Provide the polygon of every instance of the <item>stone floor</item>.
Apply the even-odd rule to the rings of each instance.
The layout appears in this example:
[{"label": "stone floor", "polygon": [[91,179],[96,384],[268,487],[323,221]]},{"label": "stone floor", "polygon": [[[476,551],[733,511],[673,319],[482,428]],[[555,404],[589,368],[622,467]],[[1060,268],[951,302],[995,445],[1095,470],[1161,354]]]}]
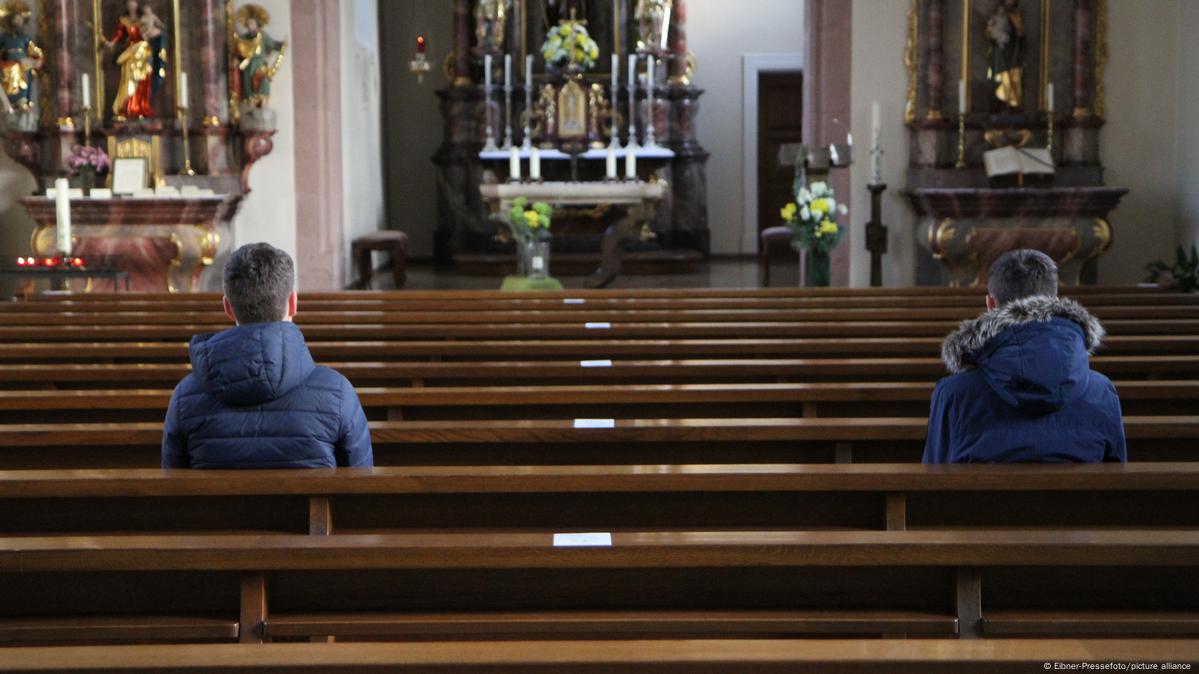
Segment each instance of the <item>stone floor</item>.
[{"label": "stone floor", "polygon": [[[759,286],[759,270],[756,258],[719,258],[698,263],[693,271],[687,273],[646,275],[630,274],[620,275],[610,288],[731,288]],[[447,290],[498,289],[502,279],[497,276],[466,275],[443,269],[437,269],[430,263],[409,264],[406,289],[440,289]],[[776,264],[773,271],[772,286],[795,286],[798,272],[784,264]],[[374,273],[372,289],[389,289],[393,287],[390,268]],[[566,288],[583,288],[586,276],[556,276]]]}]

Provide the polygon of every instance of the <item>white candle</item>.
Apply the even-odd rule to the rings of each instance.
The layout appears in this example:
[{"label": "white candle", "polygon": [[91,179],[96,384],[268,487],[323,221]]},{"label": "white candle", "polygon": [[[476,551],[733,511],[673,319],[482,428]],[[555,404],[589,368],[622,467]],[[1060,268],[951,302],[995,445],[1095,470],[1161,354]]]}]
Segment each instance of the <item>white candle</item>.
[{"label": "white candle", "polygon": [[505,79],[504,83],[505,89],[511,89],[511,67],[512,65],[511,54],[504,54],[504,71]]},{"label": "white candle", "polygon": [[966,81],[964,80],[959,80],[958,87],[958,100],[959,114],[965,115],[967,111],[966,90]]},{"label": "white candle", "polygon": [[526,89],[531,90],[532,88],[534,57],[531,53],[526,56],[525,63],[525,83]]},{"label": "white candle", "polygon": [[617,158],[615,148],[610,146],[607,150],[606,161],[606,177],[611,180],[614,180],[617,176]]},{"label": "white candle", "polygon": [[70,255],[72,246],[71,239],[71,218],[69,188],[69,181],[65,178],[59,178],[55,181],[56,199],[56,245],[59,254]]},{"label": "white candle", "polygon": [[534,180],[540,180],[542,176],[541,174],[540,149],[535,146],[530,149],[530,177]]},{"label": "white candle", "polygon": [[82,108],[90,110],[91,106],[90,77],[86,72],[81,77],[82,103]]},{"label": "white candle", "polygon": [[637,150],[635,146],[630,145],[627,150],[625,168],[625,175],[626,179],[633,180],[637,178],[636,159]]},{"label": "white candle", "polygon": [[619,57],[614,52],[611,56],[611,88],[613,105],[615,104],[618,85]]},{"label": "white candle", "polygon": [[879,101],[873,101],[871,108],[871,127],[872,149],[878,148],[880,143],[881,133],[881,110]]},{"label": "white candle", "polygon": [[510,180],[517,181],[521,179],[521,163],[519,151],[517,147],[514,146],[509,149],[509,158]]},{"label": "white candle", "polygon": [[630,54],[628,58],[628,85],[633,88],[636,84],[636,76],[637,56],[634,54]]},{"label": "white candle", "polygon": [[647,57],[647,87],[651,92],[654,85],[655,58],[652,55]]},{"label": "white candle", "polygon": [[1046,108],[1049,113],[1053,113],[1055,109],[1054,106],[1054,84],[1050,82],[1047,87],[1047,93]]},{"label": "white candle", "polygon": [[487,53],[484,57],[484,83],[485,89],[490,90],[492,83],[492,55]]},{"label": "white candle", "polygon": [[184,109],[188,108],[189,95],[188,88],[188,76],[185,72],[180,74],[178,97],[178,107]]}]

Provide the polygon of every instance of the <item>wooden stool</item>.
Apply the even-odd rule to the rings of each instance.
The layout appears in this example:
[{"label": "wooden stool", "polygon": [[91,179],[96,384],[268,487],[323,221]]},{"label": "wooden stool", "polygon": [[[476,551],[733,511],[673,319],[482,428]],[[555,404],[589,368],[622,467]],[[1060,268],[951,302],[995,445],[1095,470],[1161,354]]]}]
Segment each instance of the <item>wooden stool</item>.
[{"label": "wooden stool", "polygon": [[390,253],[392,262],[395,287],[400,288],[406,283],[406,266],[408,246],[408,234],[398,230],[381,230],[355,239],[352,244],[352,250],[358,269],[360,288],[369,289],[373,272],[371,251],[381,251]]},{"label": "wooden stool", "polygon": [[[760,234],[759,255],[759,262],[761,286],[765,288],[770,286],[771,263],[776,256],[781,256],[789,260],[796,254],[790,245],[794,235],[791,229],[785,226],[776,226],[762,230]],[[801,270],[800,285],[803,285],[802,270]]]}]

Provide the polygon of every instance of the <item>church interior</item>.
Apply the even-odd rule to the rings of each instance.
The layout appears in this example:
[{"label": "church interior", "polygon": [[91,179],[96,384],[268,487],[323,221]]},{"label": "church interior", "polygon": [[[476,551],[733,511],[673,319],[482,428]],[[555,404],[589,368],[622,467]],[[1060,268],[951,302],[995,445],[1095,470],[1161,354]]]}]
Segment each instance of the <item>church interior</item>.
[{"label": "church interior", "polygon": [[[1190,671],[1199,659],[1199,333],[1199,0],[0,0],[0,671],[796,672],[1010,672],[1098,668]],[[295,270],[285,317],[310,362],[339,372],[357,396],[373,463],[319,468],[169,468],[164,457],[182,383],[203,375],[197,340],[248,328],[232,290],[243,246],[265,242]],[[989,335],[961,367],[949,343],[988,319],[1053,323],[1077,322],[1081,351],[1058,358],[1109,383],[1126,460],[928,460],[945,381],[992,372],[984,362],[1008,338]],[[1016,315],[994,280],[1015,251],[1035,251],[1053,273],[1054,302],[1086,317]],[[1033,371],[1020,371],[994,391],[1058,399],[1034,415],[1046,429],[1065,406],[1096,392],[1072,373],[1047,394]],[[274,350],[251,365],[272,392],[293,374]],[[277,452],[279,440],[244,422],[247,445]],[[230,404],[253,420],[283,409],[245,400]],[[995,444],[1006,432],[967,425],[953,430]],[[224,397],[235,384],[205,380],[205,395]],[[1096,430],[1076,423],[1077,442]]]}]

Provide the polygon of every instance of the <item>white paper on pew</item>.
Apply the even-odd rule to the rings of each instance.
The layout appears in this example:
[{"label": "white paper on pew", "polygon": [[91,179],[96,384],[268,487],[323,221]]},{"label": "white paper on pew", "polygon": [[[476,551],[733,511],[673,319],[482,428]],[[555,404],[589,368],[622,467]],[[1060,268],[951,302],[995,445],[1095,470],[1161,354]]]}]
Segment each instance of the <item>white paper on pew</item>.
[{"label": "white paper on pew", "polygon": [[581,298],[563,298],[563,304],[570,305],[580,305],[585,304],[586,300]]},{"label": "white paper on pew", "polygon": [[612,538],[611,533],[601,532],[594,532],[592,533],[569,533],[563,534],[555,533],[553,536],[553,547],[612,547]]},{"label": "white paper on pew", "polygon": [[610,429],[615,428],[615,419],[574,419],[573,427],[576,429]]},{"label": "white paper on pew", "polygon": [[611,360],[582,360],[579,365],[584,368],[610,367],[614,366]]},{"label": "white paper on pew", "polygon": [[585,329],[611,329],[611,323],[607,322],[589,322],[585,324]]}]

